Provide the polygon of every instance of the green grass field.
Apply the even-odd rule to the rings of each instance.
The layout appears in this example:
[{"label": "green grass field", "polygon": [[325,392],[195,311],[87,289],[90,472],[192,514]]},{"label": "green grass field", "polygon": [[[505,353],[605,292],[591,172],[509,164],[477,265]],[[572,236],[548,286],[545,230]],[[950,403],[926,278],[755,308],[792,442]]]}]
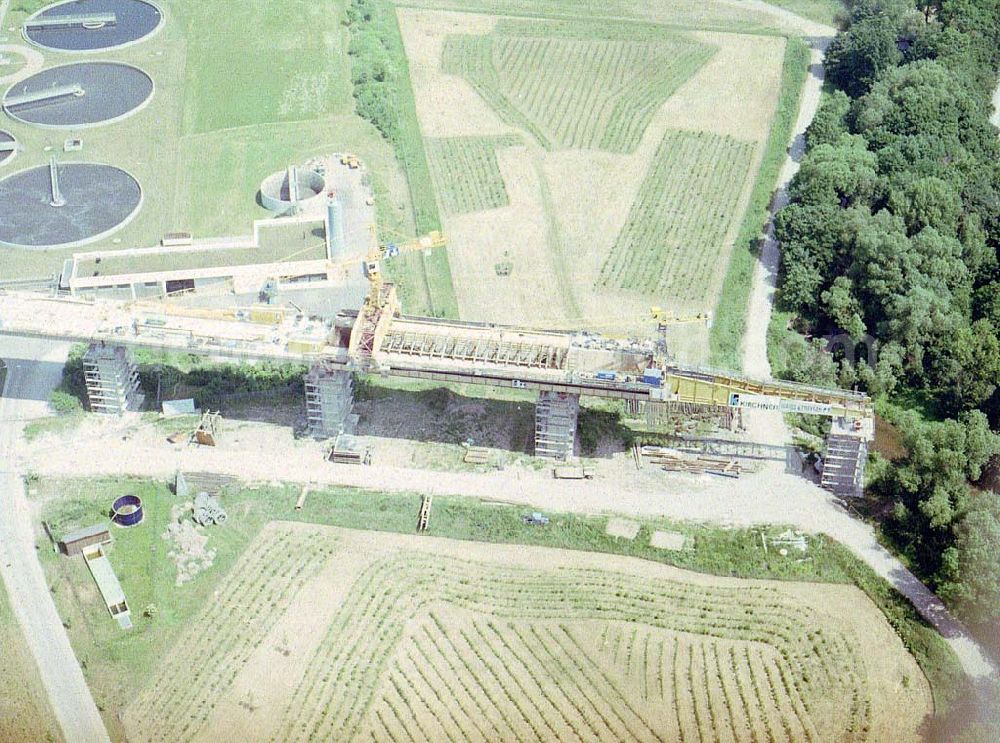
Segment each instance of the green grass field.
[{"label": "green grass field", "polygon": [[[346,45],[349,33],[342,24],[348,0],[333,0],[320,4],[299,0],[274,4],[257,0],[235,6],[226,3],[167,0],[161,3],[167,21],[160,32],[145,42],[122,50],[90,54],[87,58],[114,59],[138,65],[153,77],[156,87],[151,103],[136,115],[115,124],[82,131],[83,152],[62,154],[62,159],[106,162],[124,168],[137,177],[145,192],[144,206],[134,221],[109,239],[93,245],[93,249],[154,246],[165,232],[188,229],[197,237],[249,234],[252,220],[270,217],[255,201],[259,182],[270,173],[314,155],[341,150],[355,151],[371,169],[380,212],[392,226],[412,230],[409,191],[392,149],[369,123],[355,115]],[[48,161],[47,146],[59,152],[69,132],[35,129],[13,121],[4,124],[26,148],[17,158],[17,169]],[[4,251],[0,261],[3,277],[35,276],[57,272],[72,250],[38,253]],[[6,25],[17,25],[41,4],[14,1]],[[65,61],[48,54],[46,65]]]},{"label": "green grass field", "polygon": [[34,661],[12,609],[5,586],[0,580],[0,657],[3,667],[0,673],[0,741],[62,741],[63,737],[49,705]]},{"label": "green grass field", "polygon": [[754,145],[727,137],[704,133],[668,132],[659,146],[623,229],[618,236],[601,273],[600,286],[634,290],[650,295],[667,296],[686,302],[702,301],[718,270],[719,246],[723,245],[730,226],[738,216],[736,208],[747,177]]},{"label": "green grass field", "polygon": [[686,38],[661,33],[655,41],[616,38],[619,27],[602,28],[578,23],[566,27],[550,24],[506,23],[487,36],[448,36],[443,50],[442,68],[446,73],[462,75],[508,123],[525,129],[546,149],[562,148],[599,149],[615,152],[633,152],[657,108],[711,57],[713,48]]},{"label": "green grass field", "polygon": [[[49,500],[42,512],[56,533],[101,520],[111,499],[126,492],[142,496],[147,519],[139,528],[114,531],[115,543],[108,554],[133,610],[134,630],[124,634],[109,617],[82,560],[61,557],[45,547],[39,552],[59,609],[98,703],[112,732],[120,730],[117,716],[136,692],[156,677],[165,655],[198,612],[205,611],[221,582],[262,527],[274,519],[311,522],[348,528],[412,533],[420,500],[418,494],[389,494],[340,488],[323,489],[309,494],[305,510],[294,510],[298,486],[262,487],[233,491],[223,496],[230,518],[225,526],[209,530],[207,548],[216,551],[213,566],[182,587],[175,586],[175,566],[167,555],[170,546],[162,537],[176,499],[162,483],[138,479],[40,481],[35,484],[41,498]],[[552,524],[543,529],[525,525],[520,518],[524,508],[453,497],[435,497],[430,534],[474,541],[537,545],[636,556],[716,575],[857,584],[877,603],[917,659],[932,685],[939,711],[946,709],[961,688],[957,661],[939,635],[921,620],[911,606],[841,546],[824,537],[809,538],[810,560],[781,559],[762,550],[759,529],[725,529],[661,519],[642,519],[638,537],[631,542],[606,535],[607,518],[548,512]],[[649,538],[656,528],[682,532],[693,549],[674,552],[651,548]],[[153,617],[141,616],[150,603],[158,609]]]},{"label": "green grass field", "polygon": [[509,202],[507,192],[496,160],[496,151],[501,148],[520,144],[520,139],[515,136],[500,137],[460,137],[427,139],[426,146],[431,171],[443,210],[448,214],[459,214],[506,206]]}]

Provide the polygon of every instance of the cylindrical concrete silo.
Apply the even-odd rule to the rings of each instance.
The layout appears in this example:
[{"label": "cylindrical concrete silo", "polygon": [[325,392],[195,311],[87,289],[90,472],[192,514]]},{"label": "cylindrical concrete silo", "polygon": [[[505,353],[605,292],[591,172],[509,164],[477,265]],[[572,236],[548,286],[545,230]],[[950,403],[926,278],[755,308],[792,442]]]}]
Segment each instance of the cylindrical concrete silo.
[{"label": "cylindrical concrete silo", "polygon": [[326,242],[328,259],[334,261],[345,258],[346,244],[344,233],[343,207],[339,199],[335,195],[330,194],[327,201],[326,220]]}]

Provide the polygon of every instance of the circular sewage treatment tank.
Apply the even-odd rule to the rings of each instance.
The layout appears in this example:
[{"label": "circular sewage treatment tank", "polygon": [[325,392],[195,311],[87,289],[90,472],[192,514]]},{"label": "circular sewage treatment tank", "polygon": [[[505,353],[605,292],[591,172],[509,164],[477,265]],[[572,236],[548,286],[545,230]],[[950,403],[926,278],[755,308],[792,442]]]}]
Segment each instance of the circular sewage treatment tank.
[{"label": "circular sewage treatment tank", "polygon": [[[48,6],[28,18],[23,27],[23,36],[36,45],[50,50],[74,52],[111,49],[136,43],[154,33],[160,26],[163,20],[162,12],[152,3],[141,0],[70,0]],[[115,20],[109,22],[111,15]]]},{"label": "circular sewage treatment tank", "polygon": [[53,206],[51,171],[48,164],[13,173],[0,181],[0,243],[9,246],[35,248],[69,247],[101,239],[125,224],[138,212],[142,201],[142,192],[137,180],[125,171],[109,165],[88,163],[61,163],[57,165],[58,188],[64,203],[60,206]]},{"label": "circular sewage treatment tank", "polygon": [[44,70],[16,83],[9,88],[3,99],[3,107],[10,116],[22,122],[50,128],[84,128],[113,122],[132,114],[147,103],[153,94],[153,81],[145,72],[133,66],[116,62],[81,62],[57,66]]},{"label": "circular sewage treatment tank", "polygon": [[[274,173],[266,178],[261,184],[260,188],[261,204],[270,211],[281,214],[290,210],[293,206],[288,169]],[[322,199],[326,188],[325,178],[317,172],[305,167],[299,167],[295,169],[298,188],[298,206],[302,207],[315,199]]]},{"label": "circular sewage treatment tank", "polygon": [[0,129],[0,165],[3,165],[7,163],[13,158],[16,153],[16,150],[8,149],[3,145],[11,144],[16,145],[15,137],[7,132]]},{"label": "circular sewage treatment tank", "polygon": [[118,525],[124,527],[130,527],[138,524],[142,521],[144,516],[141,499],[138,496],[129,494],[119,497],[113,502],[112,509],[112,521]]}]

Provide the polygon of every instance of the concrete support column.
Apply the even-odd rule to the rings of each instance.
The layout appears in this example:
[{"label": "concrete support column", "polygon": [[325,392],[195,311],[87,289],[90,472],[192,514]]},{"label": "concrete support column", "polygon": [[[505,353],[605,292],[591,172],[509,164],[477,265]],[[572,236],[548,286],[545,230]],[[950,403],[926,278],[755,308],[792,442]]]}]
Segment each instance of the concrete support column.
[{"label": "concrete support column", "polygon": [[821,483],[822,487],[842,497],[859,497],[863,494],[864,474],[868,453],[868,437],[865,431],[854,431],[844,422],[835,421],[827,440],[827,452],[823,464]]},{"label": "concrete support column", "polygon": [[352,433],[358,417],[351,414],[354,400],[353,378],[351,373],[322,364],[317,364],[312,367],[304,378],[308,426],[311,434],[320,437],[331,437],[343,433]]},{"label": "concrete support column", "polygon": [[99,413],[120,415],[127,411],[139,410],[145,397],[140,391],[137,366],[130,351],[123,347],[91,344],[83,359],[84,372],[90,410]]},{"label": "concrete support column", "polygon": [[555,392],[541,391],[536,405],[535,426],[535,456],[565,460],[573,455],[579,411],[579,395]]}]

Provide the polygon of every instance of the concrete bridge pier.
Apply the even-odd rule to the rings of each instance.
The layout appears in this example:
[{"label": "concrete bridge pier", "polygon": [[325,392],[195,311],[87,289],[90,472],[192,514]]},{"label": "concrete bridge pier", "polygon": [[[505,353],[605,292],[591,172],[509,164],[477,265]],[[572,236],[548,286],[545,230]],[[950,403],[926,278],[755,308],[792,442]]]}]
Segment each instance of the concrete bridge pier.
[{"label": "concrete bridge pier", "polygon": [[127,411],[135,411],[141,407],[144,397],[140,390],[137,365],[130,351],[123,346],[110,346],[103,344],[91,344],[83,358],[84,373],[90,410],[98,413],[120,415]]},{"label": "concrete bridge pier", "polygon": [[318,437],[332,437],[342,433],[352,433],[358,417],[351,414],[354,400],[354,389],[352,373],[320,363],[312,366],[304,379],[308,425],[311,435]]},{"label": "concrete bridge pier", "polygon": [[535,456],[560,460],[565,460],[573,456],[579,411],[579,395],[547,391],[539,391],[535,415]]},{"label": "concrete bridge pier", "polygon": [[871,423],[866,427],[863,422],[854,423],[841,419],[834,419],[827,441],[827,453],[823,463],[821,486],[841,497],[859,497],[863,495],[864,473],[868,455],[868,443],[873,437],[874,433]]}]

